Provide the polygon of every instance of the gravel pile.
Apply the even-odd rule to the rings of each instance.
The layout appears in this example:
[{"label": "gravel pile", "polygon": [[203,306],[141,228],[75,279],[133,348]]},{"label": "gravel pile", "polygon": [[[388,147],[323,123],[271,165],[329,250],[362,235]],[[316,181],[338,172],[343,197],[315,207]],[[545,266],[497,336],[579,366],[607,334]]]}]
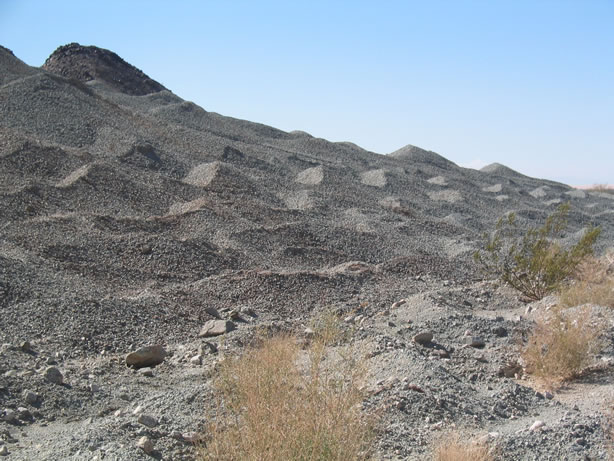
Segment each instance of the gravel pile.
[{"label": "gravel pile", "polygon": [[[483,234],[505,213],[515,211],[522,226],[537,225],[561,203],[571,201],[570,232],[575,236],[591,223],[603,226],[599,251],[614,242],[614,195],[576,191],[563,184],[525,176],[496,163],[479,171],[461,168],[435,153],[409,145],[389,155],[374,154],[350,143],[333,143],[302,132],[287,133],[271,127],[211,113],[175,95],[109,51],[72,44],[58,49],[41,69],[28,66],[0,46],[0,444],[10,459],[191,459],[196,435],[216,409],[211,394],[211,376],[221,353],[240,351],[260,329],[302,331],[316,314],[330,308],[339,313],[356,332],[356,341],[370,352],[372,394],[365,406],[381,412],[384,422],[377,441],[380,459],[424,459],[432,438],[456,425],[490,437],[502,450],[502,459],[599,459],[605,452],[602,410],[537,392],[529,381],[499,375],[531,321],[515,294],[483,283],[471,257]],[[169,352],[163,363],[152,369],[127,369],[124,354],[156,343]],[[198,337],[205,322],[222,319],[236,323],[235,329],[215,338]],[[424,345],[412,339],[421,332],[434,335]],[[528,430],[538,419],[545,424],[537,430]]]}]

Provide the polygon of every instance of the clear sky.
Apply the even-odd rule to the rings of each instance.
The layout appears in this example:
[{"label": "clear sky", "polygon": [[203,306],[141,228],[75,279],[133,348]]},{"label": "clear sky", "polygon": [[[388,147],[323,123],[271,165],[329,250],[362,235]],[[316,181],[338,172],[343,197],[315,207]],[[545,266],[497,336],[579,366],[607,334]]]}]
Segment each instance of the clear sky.
[{"label": "clear sky", "polygon": [[57,46],[72,42],[109,48],[184,99],[194,101],[208,111],[264,123],[288,131],[299,129],[333,141],[350,141],[377,153],[389,153],[409,143],[432,150],[463,166],[479,167],[497,161],[528,175],[558,180],[570,184],[614,183],[614,0],[366,1],[160,1],[68,1],[0,0],[0,42],[29,65],[39,66]]}]

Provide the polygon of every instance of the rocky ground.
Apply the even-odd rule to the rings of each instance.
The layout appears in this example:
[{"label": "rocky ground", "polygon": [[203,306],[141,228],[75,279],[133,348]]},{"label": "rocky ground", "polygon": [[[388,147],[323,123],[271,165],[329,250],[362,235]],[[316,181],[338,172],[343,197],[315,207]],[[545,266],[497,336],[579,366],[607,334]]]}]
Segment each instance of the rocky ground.
[{"label": "rocky ground", "polygon": [[[18,459],[194,459],[199,433],[215,414],[216,400],[211,386],[216,364],[227,354],[241,353],[259,331],[293,331],[301,336],[317,315],[332,309],[353,334],[352,345],[366,354],[370,372],[365,410],[379,414],[377,460],[428,459],[431,441],[455,427],[497,445],[500,460],[608,459],[610,442],[606,436],[612,399],[612,317],[608,310],[592,306],[607,327],[605,347],[593,372],[555,392],[528,378],[514,365],[521,342],[537,316],[557,301],[553,298],[526,305],[513,291],[484,280],[470,258],[482,235],[506,212],[516,212],[522,226],[538,224],[562,202],[571,202],[570,235],[577,237],[589,223],[603,226],[598,252],[614,242],[614,195],[604,192],[584,192],[555,182],[527,177],[496,163],[480,171],[461,168],[435,153],[409,146],[384,157],[349,143],[331,143],[299,131],[290,133],[208,112],[176,96],[109,51],[73,45],[56,50],[43,69],[31,68],[0,46],[0,455]],[[138,356],[125,356],[145,346],[157,346],[149,363]]]}]

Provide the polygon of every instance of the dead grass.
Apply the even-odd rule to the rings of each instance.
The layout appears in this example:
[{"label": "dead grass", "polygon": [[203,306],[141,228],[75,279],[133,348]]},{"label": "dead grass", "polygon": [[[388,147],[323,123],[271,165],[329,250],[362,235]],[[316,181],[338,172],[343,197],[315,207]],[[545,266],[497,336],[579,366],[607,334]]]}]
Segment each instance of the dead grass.
[{"label": "dead grass", "polygon": [[601,345],[601,333],[605,327],[603,320],[593,316],[590,308],[580,308],[564,309],[559,307],[552,309],[542,317],[538,321],[528,340],[528,344],[523,352],[522,357],[525,362],[527,372],[542,380],[548,387],[554,387],[564,381],[572,379],[577,376],[594,362],[595,354],[599,352]]},{"label": "dead grass", "polygon": [[614,259],[613,254],[609,253],[600,259],[591,257],[583,261],[578,267],[573,282],[561,290],[560,295],[560,300],[563,305],[569,307],[577,306],[589,303],[614,308]]},{"label": "dead grass", "polygon": [[221,364],[219,377],[215,385],[223,402],[219,417],[209,426],[201,456],[202,461],[242,460],[249,461],[302,461],[315,460],[328,461],[369,460],[372,442],[374,438],[373,421],[362,412],[361,405],[364,399],[363,382],[366,376],[365,362],[351,354],[331,356],[328,346],[336,328],[326,319],[318,336],[304,352],[295,337],[283,336],[264,340],[260,346],[249,350],[242,356],[225,359]]},{"label": "dead grass", "polygon": [[494,456],[492,452],[486,444],[481,444],[470,440],[464,439],[460,434],[455,432],[444,436],[436,445],[433,454],[433,461],[494,461]]}]

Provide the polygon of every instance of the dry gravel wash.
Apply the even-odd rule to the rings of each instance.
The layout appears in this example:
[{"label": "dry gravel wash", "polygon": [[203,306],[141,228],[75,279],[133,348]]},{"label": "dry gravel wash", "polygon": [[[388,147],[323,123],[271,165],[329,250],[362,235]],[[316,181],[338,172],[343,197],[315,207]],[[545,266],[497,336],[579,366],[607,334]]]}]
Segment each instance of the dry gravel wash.
[{"label": "dry gravel wash", "polygon": [[[237,330],[211,341],[223,352],[240,351],[260,327],[301,331],[312,316],[326,307],[363,316],[353,323],[360,345],[370,351],[374,391],[366,406],[384,413],[378,448],[381,459],[423,459],[431,437],[454,424],[490,434],[502,448],[502,459],[601,459],[605,452],[601,403],[607,401],[611,375],[608,367],[594,378],[550,399],[535,393],[525,382],[497,376],[498,370],[514,352],[515,338],[529,327],[530,320],[516,318],[525,308],[510,294],[482,284],[470,257],[481,234],[506,212],[515,211],[523,225],[537,224],[561,202],[571,201],[570,229],[575,236],[590,223],[604,226],[600,249],[614,242],[614,195],[579,191],[559,183],[527,177],[496,163],[479,171],[461,168],[435,153],[409,146],[384,157],[349,143],[332,143],[300,131],[288,133],[270,127],[218,115],[181,99],[108,52],[61,50],[51,58],[53,73],[28,66],[0,46],[0,345],[0,454],[7,452],[10,459],[148,459],[137,443],[145,435],[155,444],[151,455],[163,459],[189,459],[192,453],[190,432],[198,431],[212,410],[210,378],[219,354],[197,337],[202,326],[218,312],[225,320],[243,311]],[[172,354],[148,376],[125,368],[124,354],[148,344],[163,344]],[[465,331],[486,341],[485,349],[463,348]],[[411,338],[423,330],[432,331],[434,344],[416,345]],[[61,385],[44,379],[47,368],[56,366],[64,376]],[[97,75],[71,71],[71,65],[93,70],[102,56],[105,71]],[[114,62],[130,84],[127,89],[112,79]],[[528,429],[539,418],[546,426],[532,433]]]}]

